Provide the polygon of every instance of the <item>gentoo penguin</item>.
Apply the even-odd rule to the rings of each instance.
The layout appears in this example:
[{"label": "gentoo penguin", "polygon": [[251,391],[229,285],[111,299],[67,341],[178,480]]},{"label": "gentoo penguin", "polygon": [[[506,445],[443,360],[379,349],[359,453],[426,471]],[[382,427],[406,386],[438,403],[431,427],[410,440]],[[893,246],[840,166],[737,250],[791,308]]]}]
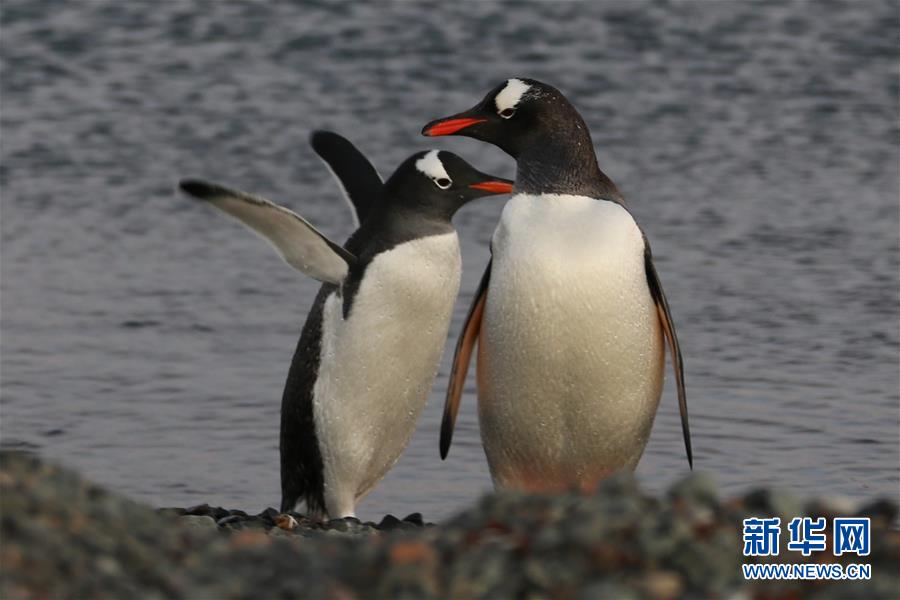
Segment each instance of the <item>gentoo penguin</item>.
[{"label": "gentoo penguin", "polygon": [[187,194],[206,201],[244,223],[269,241],[291,266],[323,282],[304,326],[289,371],[282,401],[280,447],[283,512],[304,504],[312,516],[336,518],[355,516],[355,506],[393,466],[411,437],[437,371],[459,285],[461,262],[457,233],[450,222],[455,212],[470,200],[486,195],[510,193],[513,182],[481,173],[454,154],[434,150],[413,154],[383,183],[374,168],[348,141],[330,132],[316,132],[310,141],[341,183],[362,222],[343,247],[330,241],[297,214],[256,196],[201,181],[183,181],[180,186]]},{"label": "gentoo penguin", "polygon": [[482,440],[495,486],[537,491],[552,491],[578,486],[587,490],[616,469],[635,469],[647,442],[662,390],[665,358],[664,337],[668,340],[677,384],[684,439],[689,465],[692,458],[681,354],[669,309],[645,236],[626,207],[617,186],[599,169],[588,128],[578,112],[556,88],[530,79],[508,79],[470,110],[429,123],[423,130],[424,136],[461,135],[492,143],[518,160],[513,196],[507,201],[492,239],[492,256],[457,345],[442,425],[440,447],[442,458],[447,454],[474,342],[479,341],[477,366],[478,410]]}]

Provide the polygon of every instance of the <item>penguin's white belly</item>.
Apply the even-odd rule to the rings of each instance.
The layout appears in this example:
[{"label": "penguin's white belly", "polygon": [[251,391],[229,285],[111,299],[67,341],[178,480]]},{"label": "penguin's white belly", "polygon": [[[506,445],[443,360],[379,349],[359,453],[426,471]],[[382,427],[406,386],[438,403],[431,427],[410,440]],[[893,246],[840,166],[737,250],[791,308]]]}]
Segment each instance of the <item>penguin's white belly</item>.
[{"label": "penguin's white belly", "polygon": [[437,371],[460,281],[461,263],[457,234],[453,232],[414,240],[377,255],[366,269],[347,320],[342,319],[342,299],[335,293],[326,300],[323,310],[320,366],[313,392],[315,425],[323,461],[326,507],[331,518],[353,515],[356,501],[369,492],[396,462],[412,435]]},{"label": "penguin's white belly", "polygon": [[616,203],[577,196],[555,195],[528,196],[516,195],[507,204],[493,239],[493,266],[479,343],[478,368],[479,416],[482,437],[495,486],[538,490],[562,489],[573,485],[591,487],[615,469],[635,468],[648,439],[662,390],[664,355],[661,327],[645,274],[643,236],[630,214]]}]

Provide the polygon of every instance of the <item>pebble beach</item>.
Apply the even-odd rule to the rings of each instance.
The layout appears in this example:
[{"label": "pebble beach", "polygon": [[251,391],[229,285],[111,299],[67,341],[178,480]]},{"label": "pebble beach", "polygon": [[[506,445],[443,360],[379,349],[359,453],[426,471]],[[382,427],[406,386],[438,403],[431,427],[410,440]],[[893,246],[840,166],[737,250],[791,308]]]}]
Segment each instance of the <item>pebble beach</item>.
[{"label": "pebble beach", "polygon": [[[712,479],[700,473],[680,481],[659,497],[644,492],[629,474],[610,477],[592,494],[529,495],[507,492],[490,494],[454,517],[435,525],[416,513],[403,517],[387,515],[376,523],[347,518],[315,523],[299,513],[281,514],[271,507],[258,513],[210,506],[151,508],[89,482],[76,473],[23,452],[0,452],[0,508],[2,512],[2,542],[0,546],[0,597],[7,599],[75,598],[573,598],[896,598],[900,585],[900,531],[897,527],[898,506],[893,500],[875,499],[861,503],[819,498],[803,500],[786,491],[761,489],[730,499],[721,498]],[[869,516],[872,523],[871,580],[850,582],[794,581],[746,582],[740,566],[756,559],[742,556],[741,521],[749,516],[779,516],[783,519],[799,516]],[[852,562],[860,557],[835,557],[827,551],[808,558],[782,550],[779,561]]]}]

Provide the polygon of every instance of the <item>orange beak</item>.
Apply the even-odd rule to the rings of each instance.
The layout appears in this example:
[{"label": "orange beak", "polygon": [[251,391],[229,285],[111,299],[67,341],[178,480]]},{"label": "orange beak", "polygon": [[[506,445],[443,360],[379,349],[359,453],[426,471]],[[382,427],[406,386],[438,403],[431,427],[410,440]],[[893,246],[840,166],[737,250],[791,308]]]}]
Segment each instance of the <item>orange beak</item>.
[{"label": "orange beak", "polygon": [[449,135],[456,133],[465,128],[478,123],[484,122],[488,119],[464,118],[457,118],[434,122],[429,125],[423,130],[423,134],[430,137]]},{"label": "orange beak", "polygon": [[511,193],[513,189],[513,185],[512,183],[493,180],[472,184],[468,187],[486,191],[496,194],[506,194]]}]

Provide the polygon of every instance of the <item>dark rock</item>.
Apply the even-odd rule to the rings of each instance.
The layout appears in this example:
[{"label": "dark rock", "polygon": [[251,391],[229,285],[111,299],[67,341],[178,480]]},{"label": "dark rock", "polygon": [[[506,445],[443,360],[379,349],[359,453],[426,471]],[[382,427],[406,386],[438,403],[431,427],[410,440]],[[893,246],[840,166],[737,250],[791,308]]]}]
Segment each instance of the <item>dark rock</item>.
[{"label": "dark rock", "polygon": [[604,598],[614,598],[617,600],[639,600],[642,596],[635,591],[620,583],[609,581],[599,581],[583,588],[577,596],[577,600],[590,600]]},{"label": "dark rock", "polygon": [[376,528],[383,531],[389,531],[394,530],[398,528],[400,524],[400,520],[396,517],[390,514],[388,514],[380,521]]},{"label": "dark rock", "polygon": [[218,526],[222,527],[227,526],[230,524],[239,523],[243,520],[241,516],[237,515],[230,515],[220,519],[216,522]]},{"label": "dark rock", "polygon": [[203,504],[186,508],[185,512],[186,515],[204,516],[209,516],[218,521],[223,518],[229,516],[229,511],[221,507],[212,507],[207,504]]},{"label": "dark rock", "polygon": [[409,515],[404,518],[402,522],[410,523],[420,527],[424,526],[424,521],[421,513],[416,512]]},{"label": "dark rock", "polygon": [[758,489],[750,492],[744,498],[744,506],[757,516],[778,516],[784,521],[799,516],[803,513],[802,505],[798,498],[786,490],[774,489]]},{"label": "dark rock", "polygon": [[249,516],[234,523],[240,529],[247,529],[264,530],[271,527],[264,518],[257,516]]},{"label": "dark rock", "polygon": [[862,506],[858,511],[856,516],[863,517],[868,517],[873,520],[877,520],[886,525],[890,525],[896,522],[898,515],[898,504],[887,499],[878,499]]},{"label": "dark rock", "polygon": [[847,498],[833,497],[822,497],[812,499],[806,502],[803,509],[802,514],[817,518],[824,517],[829,520],[833,519],[836,516],[848,516],[853,514],[857,509],[857,505],[851,500]]},{"label": "dark rock", "polygon": [[341,518],[337,518],[331,520],[327,522],[327,528],[338,531],[344,532],[348,531],[350,527],[348,523],[345,519]]},{"label": "dark rock", "polygon": [[185,510],[184,514],[191,515],[195,515],[212,516],[213,509],[206,503],[189,507]]},{"label": "dark rock", "polygon": [[276,510],[275,508],[269,507],[257,515],[263,518],[267,518],[273,521],[281,514],[280,511]]},{"label": "dark rock", "polygon": [[179,519],[179,522],[190,527],[209,529],[215,528],[217,524],[215,520],[210,516],[206,515],[185,515]]},{"label": "dark rock", "polygon": [[713,507],[719,504],[717,487],[713,478],[707,474],[701,473],[692,473],[691,475],[679,481],[670,488],[668,495],[671,499],[683,501],[691,505],[697,505],[707,507]]}]

